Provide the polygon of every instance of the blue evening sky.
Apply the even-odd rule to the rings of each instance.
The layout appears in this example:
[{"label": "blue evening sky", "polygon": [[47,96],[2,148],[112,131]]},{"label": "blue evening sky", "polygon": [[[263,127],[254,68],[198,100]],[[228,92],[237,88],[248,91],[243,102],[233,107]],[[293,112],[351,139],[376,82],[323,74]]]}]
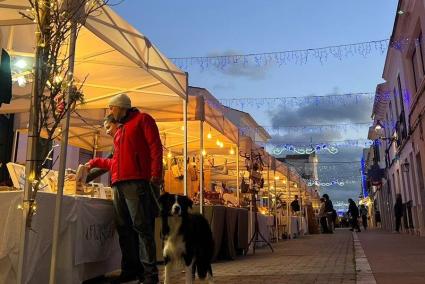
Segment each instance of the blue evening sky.
[{"label": "blue evening sky", "polygon": [[[166,1],[162,0],[148,1],[127,0],[113,9],[144,34],[168,57],[204,56],[233,53],[242,54],[303,49],[385,39],[390,37],[394,21],[397,4],[397,0],[325,0],[321,1],[305,0],[290,1],[286,0],[225,0],[204,1],[200,0]],[[304,65],[289,64],[280,66],[236,68],[225,71],[218,71],[213,68],[202,70],[194,66],[188,68],[190,85],[207,88],[216,98],[267,97],[322,95],[337,93],[368,92],[375,90],[377,84],[382,83],[381,79],[385,55],[373,50],[368,56],[362,57],[358,55],[339,60],[330,59],[322,64],[312,58]],[[342,189],[338,188],[328,192],[336,199],[345,200],[349,197],[358,197],[360,183]],[[247,110],[263,125],[271,125],[272,121],[267,109],[255,107]],[[330,160],[358,160],[361,154],[361,149],[350,149],[345,154],[340,150],[341,156],[336,155]],[[356,132],[343,133],[342,138],[367,138],[366,128],[360,134]],[[358,175],[358,165],[347,171],[348,175]],[[360,122],[366,121],[371,117],[368,109]]]}]

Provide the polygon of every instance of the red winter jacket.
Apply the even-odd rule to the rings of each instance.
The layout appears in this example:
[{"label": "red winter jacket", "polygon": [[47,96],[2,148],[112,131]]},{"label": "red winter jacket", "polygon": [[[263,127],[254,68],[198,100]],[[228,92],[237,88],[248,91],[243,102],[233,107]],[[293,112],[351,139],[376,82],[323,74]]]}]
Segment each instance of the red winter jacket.
[{"label": "red winter jacket", "polygon": [[112,184],[120,181],[129,180],[149,180],[153,177],[162,178],[162,160],[163,156],[162,145],[160,138],[158,129],[154,119],[149,115],[145,113],[141,113],[136,109],[132,108],[124,119],[123,124],[117,131],[114,136],[114,153],[112,159],[104,158],[96,158],[89,161],[90,167],[94,167],[108,169],[111,173]]}]

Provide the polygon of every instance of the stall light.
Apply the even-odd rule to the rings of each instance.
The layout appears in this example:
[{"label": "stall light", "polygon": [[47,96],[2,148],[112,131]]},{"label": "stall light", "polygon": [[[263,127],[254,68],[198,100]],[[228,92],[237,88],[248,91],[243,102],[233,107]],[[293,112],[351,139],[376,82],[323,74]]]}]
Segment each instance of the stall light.
[{"label": "stall light", "polygon": [[63,81],[63,77],[59,76],[61,75],[56,75],[54,78],[54,82],[58,84],[62,82]]},{"label": "stall light", "polygon": [[211,139],[212,138],[211,129],[210,130],[207,135],[207,139]]},{"label": "stall light", "polygon": [[27,65],[27,64],[25,60],[21,59],[19,59],[14,65],[18,68],[23,69],[28,66]]},{"label": "stall light", "polygon": [[17,78],[17,82],[19,86],[20,87],[25,87],[27,82],[25,77],[24,76],[20,76]]},{"label": "stall light", "polygon": [[222,142],[220,142],[220,146],[219,144],[220,148],[222,148],[224,147],[224,143]]},{"label": "stall light", "polygon": [[221,143],[219,139],[216,140],[216,145],[219,146],[220,146]]},{"label": "stall light", "polygon": [[167,154],[167,158],[170,159],[172,158],[172,154],[170,150]]},{"label": "stall light", "polygon": [[184,126],[181,126],[181,130],[184,131]]},{"label": "stall light", "polygon": [[28,179],[28,181],[32,183],[35,179],[35,172],[33,171],[29,174]]},{"label": "stall light", "polygon": [[205,156],[207,154],[205,150],[202,150],[202,155]]},{"label": "stall light", "polygon": [[229,151],[230,156],[231,155],[234,155],[235,153],[235,151],[232,146]]},{"label": "stall light", "polygon": [[275,176],[274,178],[275,180],[279,180],[279,176]]}]

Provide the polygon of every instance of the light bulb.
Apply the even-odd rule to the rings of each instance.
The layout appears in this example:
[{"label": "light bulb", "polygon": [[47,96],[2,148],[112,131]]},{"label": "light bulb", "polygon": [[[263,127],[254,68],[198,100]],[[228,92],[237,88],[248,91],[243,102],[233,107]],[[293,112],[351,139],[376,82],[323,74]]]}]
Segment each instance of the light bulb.
[{"label": "light bulb", "polygon": [[220,146],[219,144],[220,148],[222,148],[224,147],[224,143],[222,142],[220,142]]},{"label": "light bulb", "polygon": [[212,136],[211,132],[208,132],[207,137],[207,139],[211,139],[212,137]]},{"label": "light bulb", "polygon": [[220,146],[220,140],[218,138],[216,141],[216,145],[219,146]]},{"label": "light bulb", "polygon": [[167,154],[167,158],[170,158],[168,159],[172,158],[172,154],[170,150]]},{"label": "light bulb", "polygon": [[58,75],[54,77],[54,82],[58,84],[62,82],[63,80],[63,78],[59,75]]},{"label": "light bulb", "polygon": [[20,87],[25,87],[25,86],[27,82],[25,77],[23,76],[21,76],[17,78],[17,82]]},{"label": "light bulb", "polygon": [[21,69],[25,68],[27,65],[26,61],[22,59],[18,60],[15,64],[15,66]]},{"label": "light bulb", "polygon": [[202,150],[202,155],[205,156],[206,155],[206,151],[204,150]]},{"label": "light bulb", "polygon": [[234,148],[233,150],[233,146],[229,151],[230,156],[231,155],[234,155],[235,153]]}]

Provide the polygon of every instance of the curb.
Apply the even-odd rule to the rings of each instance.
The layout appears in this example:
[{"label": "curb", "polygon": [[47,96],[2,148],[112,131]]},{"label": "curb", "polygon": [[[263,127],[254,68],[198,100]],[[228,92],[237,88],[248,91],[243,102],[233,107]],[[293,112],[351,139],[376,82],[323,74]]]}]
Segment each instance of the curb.
[{"label": "curb", "polygon": [[356,283],[361,284],[376,284],[376,280],[374,276],[369,263],[362,247],[359,239],[356,232],[353,232],[352,235],[353,235],[354,255],[355,260],[356,278]]}]

